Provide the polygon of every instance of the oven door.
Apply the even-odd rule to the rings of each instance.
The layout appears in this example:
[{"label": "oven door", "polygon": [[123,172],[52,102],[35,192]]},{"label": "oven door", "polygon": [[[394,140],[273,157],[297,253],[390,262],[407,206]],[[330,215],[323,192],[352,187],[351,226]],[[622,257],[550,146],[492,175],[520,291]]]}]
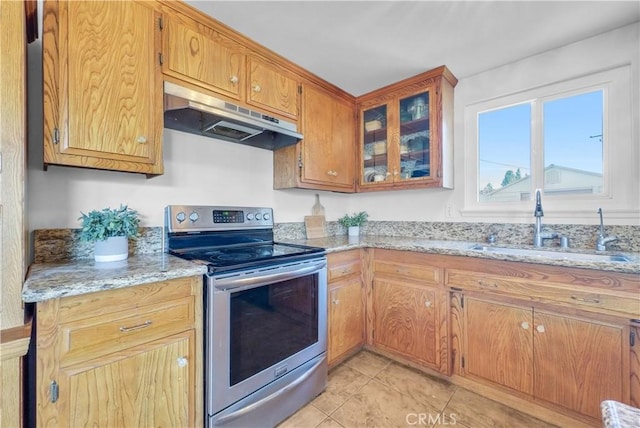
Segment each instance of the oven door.
[{"label": "oven door", "polygon": [[326,260],[325,256],[317,258],[227,274],[211,275],[206,282],[207,292],[205,339],[206,402],[209,417],[279,379],[327,351],[326,339],[327,287]]}]

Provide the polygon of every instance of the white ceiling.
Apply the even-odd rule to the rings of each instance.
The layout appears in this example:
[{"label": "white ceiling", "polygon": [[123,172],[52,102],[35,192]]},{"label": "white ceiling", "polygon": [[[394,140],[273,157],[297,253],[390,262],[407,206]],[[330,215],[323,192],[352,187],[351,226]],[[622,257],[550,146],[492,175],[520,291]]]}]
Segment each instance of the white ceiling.
[{"label": "white ceiling", "polygon": [[446,65],[458,79],[639,21],[640,17],[640,1],[357,1],[221,1],[187,0],[192,5],[266,47],[356,96],[441,65]]}]

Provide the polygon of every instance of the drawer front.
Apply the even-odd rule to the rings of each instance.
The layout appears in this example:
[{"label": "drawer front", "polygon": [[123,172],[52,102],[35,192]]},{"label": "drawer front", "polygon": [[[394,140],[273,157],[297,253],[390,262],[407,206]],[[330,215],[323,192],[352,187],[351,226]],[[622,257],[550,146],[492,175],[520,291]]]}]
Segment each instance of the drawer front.
[{"label": "drawer front", "polygon": [[388,261],[376,260],[374,263],[374,275],[384,274],[396,277],[400,276],[406,278],[435,284],[439,283],[441,276],[441,268],[425,265],[418,265],[401,263]]},{"label": "drawer front", "polygon": [[359,250],[357,251],[350,251],[338,253],[332,253],[327,256],[328,266],[328,282],[331,283],[352,275],[359,275],[362,269]]},{"label": "drawer front", "polygon": [[576,306],[581,309],[597,309],[607,313],[635,318],[640,317],[640,297],[629,295],[614,294],[605,290],[596,290],[561,284],[518,280],[498,276],[486,275],[480,273],[452,270],[447,270],[446,285],[451,287],[484,291],[515,295],[533,300],[564,303],[564,306]]},{"label": "drawer front", "polygon": [[71,323],[61,325],[60,330],[62,339],[61,356],[61,365],[66,365],[81,360],[88,359],[107,354],[190,329],[195,327],[194,296],[185,298],[142,307],[135,311],[125,311],[87,319]]}]

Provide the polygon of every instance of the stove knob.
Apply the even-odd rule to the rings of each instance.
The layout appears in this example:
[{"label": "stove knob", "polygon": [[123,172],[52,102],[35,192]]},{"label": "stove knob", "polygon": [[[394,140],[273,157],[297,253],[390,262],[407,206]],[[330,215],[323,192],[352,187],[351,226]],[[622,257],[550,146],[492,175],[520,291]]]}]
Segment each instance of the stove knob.
[{"label": "stove knob", "polygon": [[270,218],[270,214],[268,213],[264,213],[263,215],[263,219],[265,220],[269,220]]},{"label": "stove knob", "polygon": [[186,214],[184,212],[180,212],[176,214],[176,220],[180,223],[182,223],[186,218]]},{"label": "stove knob", "polygon": [[249,212],[246,216],[249,221],[254,219],[254,214],[250,213]]},{"label": "stove knob", "polygon": [[256,213],[255,215],[255,219],[257,220],[261,220],[262,218],[262,214],[260,213]]},{"label": "stove knob", "polygon": [[199,219],[199,215],[195,212],[192,212],[189,217],[192,223],[193,222],[197,221]]}]

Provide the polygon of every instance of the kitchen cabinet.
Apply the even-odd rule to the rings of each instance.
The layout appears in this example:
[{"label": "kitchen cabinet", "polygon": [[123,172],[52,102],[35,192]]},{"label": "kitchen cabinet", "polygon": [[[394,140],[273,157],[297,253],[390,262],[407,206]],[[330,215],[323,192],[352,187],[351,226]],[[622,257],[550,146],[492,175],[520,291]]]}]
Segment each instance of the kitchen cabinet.
[{"label": "kitchen cabinet", "polygon": [[360,250],[352,250],[344,252],[332,253],[327,256],[328,262],[328,365],[333,366],[361,349],[365,341],[365,296],[362,278],[360,255]]},{"label": "kitchen cabinet", "polygon": [[357,98],[359,117],[358,172],[358,191],[388,190],[421,187],[437,187],[452,188],[452,167],[453,89],[458,81],[445,66],[441,67],[372,92]]},{"label": "kitchen cabinet", "polygon": [[533,396],[534,400],[542,400],[593,418],[600,418],[600,403],[605,399],[628,401],[625,392],[625,373],[625,325],[555,313],[527,306],[509,305],[465,296],[464,305],[466,347],[463,354],[466,375],[477,377]]},{"label": "kitchen cabinet", "polygon": [[150,175],[163,173],[162,148],[163,109],[162,102],[162,77],[158,56],[160,49],[159,14],[154,1],[109,2],[44,1],[43,17],[44,164],[82,167],[142,173]]},{"label": "kitchen cabinet", "polygon": [[305,138],[296,145],[287,147],[274,152],[274,189],[291,188],[303,188],[344,192],[353,192],[355,188],[355,153],[353,149],[355,138],[355,101],[341,93],[331,92],[314,84],[304,83],[302,90],[300,129]]},{"label": "kitchen cabinet", "polygon": [[254,55],[247,56],[247,66],[249,75],[247,93],[247,104],[257,107],[257,108],[278,114],[295,121],[298,119],[299,99],[300,86],[298,77],[287,72],[279,66],[266,60]]},{"label": "kitchen cabinet", "polygon": [[202,316],[201,277],[172,280],[50,300],[36,304],[36,426],[199,426],[203,425],[202,378]]},{"label": "kitchen cabinet", "polygon": [[406,358],[413,362],[447,373],[447,355],[448,343],[446,321],[446,291],[441,287],[442,269],[429,263],[428,256],[409,252],[384,250],[376,250],[374,254],[372,294],[373,320],[373,346]]},{"label": "kitchen cabinet", "polygon": [[162,69],[165,76],[171,76],[187,82],[218,93],[236,100],[243,100],[246,83],[246,61],[245,48],[240,44],[214,28],[177,12],[171,11],[162,15],[163,51],[163,60]]},{"label": "kitchen cabinet", "polygon": [[630,390],[631,396],[629,404],[640,409],[640,320],[633,320],[630,327]]}]

